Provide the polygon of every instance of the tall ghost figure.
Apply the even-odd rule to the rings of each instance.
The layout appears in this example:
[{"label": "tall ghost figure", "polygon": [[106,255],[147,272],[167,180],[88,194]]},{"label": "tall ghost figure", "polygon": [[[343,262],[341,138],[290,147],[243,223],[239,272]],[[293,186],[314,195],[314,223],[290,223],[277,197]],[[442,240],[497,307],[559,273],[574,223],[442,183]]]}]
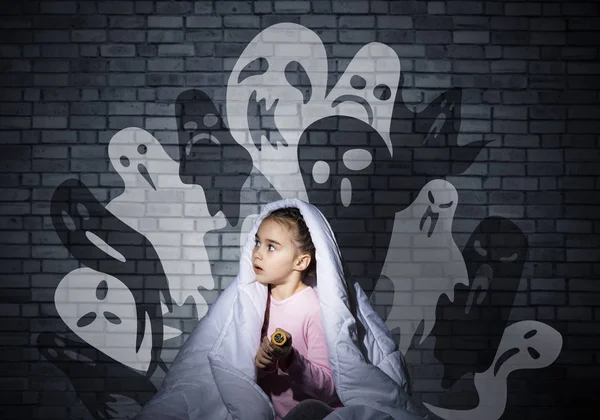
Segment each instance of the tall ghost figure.
[{"label": "tall ghost figure", "polygon": [[[442,385],[448,389],[467,372],[482,373],[490,367],[504,331],[508,324],[509,311],[507,309],[512,307],[518,290],[528,249],[526,237],[516,224],[502,217],[490,217],[483,220],[471,235],[462,252],[467,268],[469,280],[469,285],[457,284],[453,303],[445,296],[441,296],[437,310],[437,318],[442,321],[433,328],[431,335],[436,337],[434,355],[444,366],[444,378]],[[445,326],[449,326],[455,332],[451,338],[453,346],[449,346],[448,336],[444,334]],[[477,357],[472,359],[465,358],[464,353],[473,355],[472,351],[461,351],[461,349],[477,349]]]},{"label": "tall ghost figure", "polygon": [[250,153],[234,140],[217,106],[205,92],[195,89],[183,92],[179,95],[176,105],[176,114],[178,121],[180,153],[180,176],[183,184],[196,184],[202,186],[205,194],[209,211],[213,217],[222,210],[231,226],[236,226],[239,221],[241,197],[241,190],[253,169],[253,165]]}]

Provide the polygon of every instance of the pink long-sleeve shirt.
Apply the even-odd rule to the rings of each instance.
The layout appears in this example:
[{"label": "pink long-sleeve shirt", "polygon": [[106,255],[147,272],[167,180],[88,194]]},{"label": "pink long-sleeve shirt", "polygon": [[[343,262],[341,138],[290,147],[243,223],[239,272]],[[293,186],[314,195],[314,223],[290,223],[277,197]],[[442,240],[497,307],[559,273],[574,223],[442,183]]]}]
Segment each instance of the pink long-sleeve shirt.
[{"label": "pink long-sleeve shirt", "polygon": [[271,296],[269,319],[266,334],[268,338],[275,332],[276,328],[280,328],[290,333],[292,337],[293,354],[291,363],[285,371],[277,366],[271,366],[264,370],[258,369],[258,383],[265,392],[271,398],[278,420],[282,418],[300,401],[310,398],[316,398],[328,404],[332,407],[341,407],[342,405],[337,396],[328,360],[328,350],[324,332],[320,317],[320,309],[319,298],[313,287],[308,287],[282,301],[277,301]]}]

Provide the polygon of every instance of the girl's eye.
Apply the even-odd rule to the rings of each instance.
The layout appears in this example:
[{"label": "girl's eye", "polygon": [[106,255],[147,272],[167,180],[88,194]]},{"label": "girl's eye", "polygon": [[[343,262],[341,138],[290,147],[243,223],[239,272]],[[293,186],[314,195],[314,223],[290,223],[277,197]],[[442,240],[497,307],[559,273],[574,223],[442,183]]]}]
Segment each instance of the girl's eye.
[{"label": "girl's eye", "polygon": [[259,245],[259,241],[257,240],[255,240],[255,246],[258,246]]},{"label": "girl's eye", "polygon": [[273,248],[271,249],[275,250],[274,246],[273,245],[269,245],[269,249]]}]

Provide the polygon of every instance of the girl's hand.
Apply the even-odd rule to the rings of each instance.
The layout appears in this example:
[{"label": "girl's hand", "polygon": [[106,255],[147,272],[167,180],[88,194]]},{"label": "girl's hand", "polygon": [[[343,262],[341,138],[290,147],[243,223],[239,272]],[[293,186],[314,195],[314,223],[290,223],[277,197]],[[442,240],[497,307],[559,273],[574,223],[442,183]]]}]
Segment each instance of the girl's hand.
[{"label": "girl's hand", "polygon": [[269,341],[270,353],[273,359],[279,361],[279,365],[285,368],[289,365],[291,361],[292,351],[292,337],[290,333],[280,328],[276,328],[276,332],[280,332],[284,334],[287,340],[283,346],[279,346],[274,344]]},{"label": "girl's hand", "polygon": [[265,369],[274,362],[273,358],[271,354],[271,345],[269,339],[266,337],[264,337],[258,349],[254,362],[255,366],[261,369]]}]

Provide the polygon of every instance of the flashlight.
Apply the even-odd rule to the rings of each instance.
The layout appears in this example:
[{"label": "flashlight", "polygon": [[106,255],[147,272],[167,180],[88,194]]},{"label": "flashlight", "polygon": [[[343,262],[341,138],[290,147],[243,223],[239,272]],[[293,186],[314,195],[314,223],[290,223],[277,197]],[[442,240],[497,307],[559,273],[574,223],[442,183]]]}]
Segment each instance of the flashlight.
[{"label": "flashlight", "polygon": [[282,347],[286,344],[287,340],[287,338],[285,334],[281,331],[275,331],[271,336],[271,342],[272,344],[277,346]]}]

